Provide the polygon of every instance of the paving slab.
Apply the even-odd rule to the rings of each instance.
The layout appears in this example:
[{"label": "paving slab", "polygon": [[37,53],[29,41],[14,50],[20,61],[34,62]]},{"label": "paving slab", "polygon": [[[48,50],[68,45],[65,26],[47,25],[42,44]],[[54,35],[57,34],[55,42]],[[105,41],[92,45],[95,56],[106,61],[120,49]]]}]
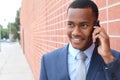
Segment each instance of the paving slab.
[{"label": "paving slab", "polygon": [[4,43],[6,42],[0,44],[1,45],[0,58],[0,80],[34,80],[34,78],[32,72],[28,63],[25,56],[19,43],[20,42],[8,43]]}]

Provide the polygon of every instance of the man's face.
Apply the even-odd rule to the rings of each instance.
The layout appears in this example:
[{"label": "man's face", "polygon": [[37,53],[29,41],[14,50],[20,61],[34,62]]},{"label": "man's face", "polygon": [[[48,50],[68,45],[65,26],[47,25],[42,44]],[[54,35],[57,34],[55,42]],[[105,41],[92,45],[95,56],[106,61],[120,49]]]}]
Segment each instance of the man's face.
[{"label": "man's face", "polygon": [[84,50],[88,48],[92,43],[92,36],[93,28],[93,24],[95,20],[94,13],[93,13],[91,8],[83,8],[85,9],[79,8],[69,8],[68,12],[67,21],[67,34],[71,43],[73,47],[80,50]]}]

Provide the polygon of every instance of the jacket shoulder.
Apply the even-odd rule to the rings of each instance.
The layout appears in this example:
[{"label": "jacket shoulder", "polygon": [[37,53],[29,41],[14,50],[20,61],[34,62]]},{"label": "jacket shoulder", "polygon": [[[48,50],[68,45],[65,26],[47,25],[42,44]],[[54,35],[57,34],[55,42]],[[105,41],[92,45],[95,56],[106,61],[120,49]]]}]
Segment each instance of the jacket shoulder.
[{"label": "jacket shoulder", "polygon": [[111,51],[114,57],[118,59],[120,59],[120,52],[112,49]]},{"label": "jacket shoulder", "polygon": [[47,59],[52,59],[57,58],[57,56],[61,55],[59,54],[64,54],[66,51],[67,53],[68,45],[65,45],[65,46],[52,51],[44,54],[43,57]]}]

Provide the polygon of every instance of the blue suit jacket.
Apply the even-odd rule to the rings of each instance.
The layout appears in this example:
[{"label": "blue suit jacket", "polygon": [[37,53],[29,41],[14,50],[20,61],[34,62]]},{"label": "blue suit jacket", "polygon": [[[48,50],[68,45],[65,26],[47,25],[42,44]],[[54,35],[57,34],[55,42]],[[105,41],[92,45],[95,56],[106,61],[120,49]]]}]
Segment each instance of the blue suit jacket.
[{"label": "blue suit jacket", "polygon": [[[68,45],[64,47],[56,50],[47,54],[43,55],[41,62],[40,80],[70,80],[69,76],[68,67]],[[120,80],[120,54],[117,52],[112,50],[113,55],[117,58],[116,59],[112,64],[113,65],[105,65],[104,61],[103,60],[99,54],[98,53],[97,48],[95,48],[93,52],[92,58],[90,63],[90,67],[89,67],[87,75],[86,80]]]}]

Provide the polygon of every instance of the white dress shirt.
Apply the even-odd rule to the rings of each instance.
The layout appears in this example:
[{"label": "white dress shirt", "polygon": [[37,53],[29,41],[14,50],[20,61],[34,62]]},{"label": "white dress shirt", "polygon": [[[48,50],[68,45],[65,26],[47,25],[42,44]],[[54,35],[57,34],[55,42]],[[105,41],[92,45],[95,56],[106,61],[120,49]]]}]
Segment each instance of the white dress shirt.
[{"label": "white dress shirt", "polygon": [[[75,80],[76,66],[77,60],[75,58],[78,53],[80,53],[80,50],[76,49],[72,47],[71,43],[70,42],[69,47],[68,52],[69,50],[68,57],[68,66],[69,72],[70,80]],[[90,63],[93,52],[94,48],[95,48],[95,44],[92,44],[89,48],[84,51],[82,51],[86,54],[87,58],[85,61],[86,69],[88,72],[88,70]],[[87,72],[86,72],[86,73],[87,73]]]}]

